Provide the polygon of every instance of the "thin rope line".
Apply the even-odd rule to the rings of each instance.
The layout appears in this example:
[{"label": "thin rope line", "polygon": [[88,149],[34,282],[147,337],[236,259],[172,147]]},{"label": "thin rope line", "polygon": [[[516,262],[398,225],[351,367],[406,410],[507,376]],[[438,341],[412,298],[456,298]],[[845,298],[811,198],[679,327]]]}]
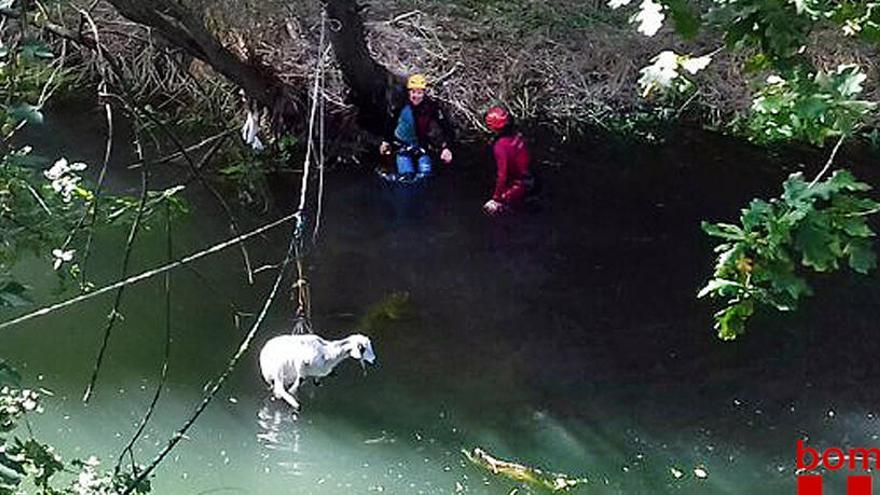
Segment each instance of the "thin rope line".
[{"label": "thin rope line", "polygon": [[[320,230],[323,208],[325,165],[325,99],[324,95],[325,89],[325,69],[326,58],[329,53],[329,46],[327,49],[319,52],[320,59],[319,64],[320,95],[319,106],[319,141],[318,154],[319,180],[316,213],[315,224],[312,237],[313,244],[317,242],[317,238]],[[321,40],[319,48],[323,49],[325,34],[326,12],[322,12],[321,36]]]},{"label": "thin rope line", "polygon": [[298,217],[299,212],[288,215],[249,232],[220,243],[171,263],[144,272],[101,288],[61,302],[47,306],[0,324],[0,330],[13,326],[32,319],[52,313],[64,308],[98,296],[118,288],[140,282],[167,271],[172,270],[237,244]]},{"label": "thin rope line", "polygon": [[[317,102],[320,79],[320,72],[322,68],[321,59],[323,55],[323,46],[320,46],[318,53],[319,58],[315,73],[315,80],[312,93],[312,106],[310,112],[306,154],[304,160],[304,173],[303,173],[298,211],[303,212],[306,204],[307,190],[310,167],[314,145],[314,134],[315,120],[318,106]],[[326,13],[322,10],[322,26],[324,25]],[[322,27],[321,44],[323,45],[323,29]]]},{"label": "thin rope line", "polygon": [[139,473],[134,481],[124,490],[123,495],[129,495],[142,482],[149,476],[179,442],[183,439],[185,434],[203,412],[231,374],[249,347],[265,317],[277,293],[287,268],[293,256],[297,239],[296,230],[291,235],[286,254],[272,288],[255,322],[235,353],[228,363],[226,368],[191,415],[171,438],[161,452],[157,455],[146,469]]},{"label": "thin rope line", "polygon": [[319,91],[322,79],[321,75],[323,70],[324,42],[326,19],[326,10],[322,10],[322,26],[319,45],[317,62],[315,70],[308,129],[306,154],[304,160],[304,169],[301,183],[300,198],[298,209],[299,217],[297,222],[294,248],[295,254],[295,264],[297,272],[297,279],[294,286],[297,290],[297,298],[298,304],[297,317],[301,318],[305,317],[308,322],[311,317],[311,305],[309,292],[302,261],[304,248],[302,244],[301,234],[305,229],[304,214],[307,200],[309,175],[314,147],[315,122],[318,105]]}]

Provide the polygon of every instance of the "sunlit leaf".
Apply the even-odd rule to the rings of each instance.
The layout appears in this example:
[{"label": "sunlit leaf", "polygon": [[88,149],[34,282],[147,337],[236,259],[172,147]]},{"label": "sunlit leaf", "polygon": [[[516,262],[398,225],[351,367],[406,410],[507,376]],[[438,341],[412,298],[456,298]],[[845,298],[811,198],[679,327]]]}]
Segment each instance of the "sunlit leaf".
[{"label": "sunlit leaf", "polygon": [[710,235],[730,240],[742,240],[745,235],[744,231],[739,227],[735,225],[722,223],[716,224],[712,224],[704,221],[701,225],[703,231]]},{"label": "sunlit leaf", "polygon": [[725,289],[732,294],[744,287],[739,283],[734,281],[721,279],[713,279],[707,283],[707,285],[700,290],[697,296],[698,298],[702,298],[709,294],[717,292],[721,295],[725,295]]}]

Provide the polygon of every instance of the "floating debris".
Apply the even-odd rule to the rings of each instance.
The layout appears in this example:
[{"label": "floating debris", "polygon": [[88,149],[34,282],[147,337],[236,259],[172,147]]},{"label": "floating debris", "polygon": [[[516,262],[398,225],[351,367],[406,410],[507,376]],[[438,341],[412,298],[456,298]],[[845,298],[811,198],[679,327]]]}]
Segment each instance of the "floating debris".
[{"label": "floating debris", "polygon": [[699,479],[706,479],[708,476],[708,472],[702,467],[696,467],[694,470],[694,475]]},{"label": "floating debris", "polygon": [[684,476],[684,472],[674,467],[670,467],[670,471],[672,475],[675,479],[679,479],[683,477]]},{"label": "floating debris", "polygon": [[403,319],[409,315],[412,311],[409,292],[402,291],[392,293],[376,304],[369,308],[365,315],[358,321],[358,326],[362,331],[371,332],[375,332],[384,330],[392,323]]},{"label": "floating debris", "polygon": [[496,475],[501,475],[517,482],[550,490],[556,492],[567,491],[582,484],[586,484],[588,480],[584,478],[573,478],[565,474],[557,473],[546,473],[541,470],[520,464],[495,458],[482,449],[477,447],[470,451],[462,450],[463,454],[474,464]]}]

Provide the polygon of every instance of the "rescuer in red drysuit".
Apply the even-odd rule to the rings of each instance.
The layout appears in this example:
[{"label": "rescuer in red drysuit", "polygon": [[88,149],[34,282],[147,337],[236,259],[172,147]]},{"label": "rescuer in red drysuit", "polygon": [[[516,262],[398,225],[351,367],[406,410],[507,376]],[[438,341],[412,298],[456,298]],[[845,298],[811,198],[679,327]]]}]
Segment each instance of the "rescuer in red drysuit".
[{"label": "rescuer in red drysuit", "polygon": [[485,120],[486,124],[496,135],[493,145],[493,152],[497,169],[496,182],[492,197],[484,204],[483,209],[489,214],[501,213],[521,204],[534,187],[534,178],[529,172],[529,154],[523,136],[513,126],[508,112],[503,107],[492,107],[486,115]]}]

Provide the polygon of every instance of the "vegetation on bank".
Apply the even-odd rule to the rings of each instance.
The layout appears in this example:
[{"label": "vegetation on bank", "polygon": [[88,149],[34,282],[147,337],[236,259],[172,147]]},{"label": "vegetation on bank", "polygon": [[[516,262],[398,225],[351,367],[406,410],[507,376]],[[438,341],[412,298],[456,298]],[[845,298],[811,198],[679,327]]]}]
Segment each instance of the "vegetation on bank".
[{"label": "vegetation on bank", "polygon": [[[808,273],[833,271],[845,265],[862,274],[877,267],[870,219],[880,208],[867,194],[871,187],[834,166],[838,151],[848,141],[877,134],[877,44],[880,37],[880,3],[871,1],[779,0],[704,1],[666,0],[556,1],[378,0],[362,11],[352,2],[218,1],[112,0],[96,2],[88,9],[63,1],[0,0],[0,88],[4,88],[0,118],[0,309],[29,305],[25,281],[12,279],[11,268],[24,253],[35,253],[84,291],[91,290],[85,266],[95,228],[118,224],[128,229],[127,254],[145,223],[185,209],[175,194],[181,189],[153,190],[148,183],[151,160],[141,157],[142,189],[139,197],[111,196],[102,190],[109,158],[103,160],[95,184],[83,178],[85,165],[58,157],[42,157],[16,137],[23,125],[40,126],[48,99],[70,85],[93,85],[107,118],[107,149],[113,148],[113,112],[123,113],[135,123],[135,148],[143,153],[147,142],[173,144],[171,153],[187,163],[190,180],[213,187],[201,174],[214,157],[227,157],[218,174],[234,180],[244,201],[258,201],[269,169],[301,158],[300,148],[313,145],[305,134],[310,85],[317,74],[324,83],[320,98],[335,129],[352,129],[353,116],[381,117],[397,75],[418,70],[432,74],[437,94],[452,107],[462,128],[480,130],[482,112],[490,103],[503,102],[522,120],[551,123],[566,131],[589,125],[619,131],[637,129],[637,120],[689,118],[762,144],[797,142],[833,146],[827,163],[813,179],[794,174],[785,182],[779,199],[751,201],[737,223],[703,224],[705,232],[722,240],[713,277],[698,294],[721,299],[724,307],[716,313],[716,329],[723,340],[737,338],[759,306],[790,312],[809,292]],[[90,493],[147,489],[115,474],[99,476],[92,461],[64,464],[37,440],[18,440],[8,435],[36,405],[37,396],[9,384],[1,394],[0,492],[16,490],[26,477],[45,493],[67,493],[76,488],[50,488],[49,478],[66,470],[97,481]],[[260,114],[274,138],[270,152],[256,159],[229,138],[245,109]],[[407,296],[402,293],[367,316],[374,325],[397,319],[405,310]],[[199,146],[182,143],[170,127],[200,129]],[[106,329],[108,335],[119,314],[119,292]],[[317,61],[327,59],[327,71],[315,72]],[[332,45],[318,46],[323,32]],[[224,194],[210,190],[225,207]],[[316,166],[306,158],[304,172]]]},{"label": "vegetation on bank", "polygon": [[[34,391],[23,387],[17,372],[0,359],[0,495],[24,494],[26,489],[33,490],[42,495],[108,495],[122,492],[131,487],[134,495],[149,493],[152,489],[148,480],[134,484],[133,476],[117,467],[112,470],[102,470],[98,459],[92,456],[87,459],[74,459],[66,461],[49,445],[34,437],[28,423],[28,416],[43,413],[42,397],[52,393],[47,390]],[[26,438],[16,435],[20,425],[28,425]]]}]

